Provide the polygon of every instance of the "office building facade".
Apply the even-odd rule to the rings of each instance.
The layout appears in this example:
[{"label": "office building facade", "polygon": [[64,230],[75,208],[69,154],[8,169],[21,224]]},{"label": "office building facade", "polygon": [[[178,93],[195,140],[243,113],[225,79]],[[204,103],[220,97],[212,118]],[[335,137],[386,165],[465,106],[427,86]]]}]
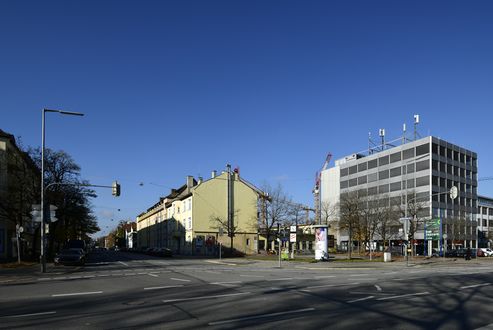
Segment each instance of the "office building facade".
[{"label": "office building facade", "polygon": [[[477,184],[477,154],[471,151],[435,137],[431,136],[412,141],[403,141],[402,145],[394,146],[383,145],[380,149],[367,154],[354,154],[336,161],[334,166],[321,172],[321,202],[338,206],[342,197],[352,193],[364,198],[380,198],[384,205],[389,205],[401,210],[403,216],[411,201],[420,202],[421,206],[416,217],[417,229],[414,235],[414,244],[420,246],[423,252],[426,239],[428,252],[443,244],[443,248],[477,247],[477,213],[478,207]],[[441,228],[439,242],[425,236],[425,222],[433,219],[440,219]],[[337,245],[348,244],[348,234],[340,230],[336,233]],[[450,198],[449,191],[453,186],[457,187],[458,193],[455,199]],[[397,240],[406,240],[402,234],[393,238]]]},{"label": "office building facade", "polygon": [[488,247],[489,248],[493,248],[493,198],[482,196],[478,196],[478,211],[477,215],[478,229],[478,247],[484,248]]}]

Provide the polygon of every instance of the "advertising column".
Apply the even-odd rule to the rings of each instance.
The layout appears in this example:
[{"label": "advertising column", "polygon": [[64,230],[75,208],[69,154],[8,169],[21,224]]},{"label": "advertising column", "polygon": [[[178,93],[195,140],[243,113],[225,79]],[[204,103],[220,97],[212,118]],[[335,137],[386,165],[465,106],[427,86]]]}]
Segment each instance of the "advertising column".
[{"label": "advertising column", "polygon": [[325,225],[315,225],[313,227],[315,231],[315,260],[328,260],[328,252],[327,254],[328,246],[327,232],[328,227]]}]

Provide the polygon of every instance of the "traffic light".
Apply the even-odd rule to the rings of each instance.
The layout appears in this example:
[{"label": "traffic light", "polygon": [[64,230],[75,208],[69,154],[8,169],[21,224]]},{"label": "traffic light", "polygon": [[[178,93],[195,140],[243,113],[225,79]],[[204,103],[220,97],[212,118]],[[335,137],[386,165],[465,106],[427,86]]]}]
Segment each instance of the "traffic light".
[{"label": "traffic light", "polygon": [[57,218],[56,217],[56,210],[58,209],[57,207],[53,205],[49,205],[49,222],[55,222],[59,219]]},{"label": "traffic light", "polygon": [[116,181],[114,181],[112,185],[112,195],[116,197],[120,196],[120,184]]}]

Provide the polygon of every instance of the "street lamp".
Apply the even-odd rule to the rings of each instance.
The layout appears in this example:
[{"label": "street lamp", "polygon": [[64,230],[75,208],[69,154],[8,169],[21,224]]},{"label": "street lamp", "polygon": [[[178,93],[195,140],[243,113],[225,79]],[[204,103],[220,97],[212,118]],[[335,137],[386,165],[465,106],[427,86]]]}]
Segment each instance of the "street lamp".
[{"label": "street lamp", "polygon": [[42,136],[41,159],[41,204],[40,208],[41,210],[41,225],[40,232],[41,234],[40,251],[41,270],[44,274],[46,271],[46,265],[45,242],[45,228],[44,205],[44,195],[45,191],[44,186],[44,160],[45,138],[45,116],[46,112],[53,112],[65,115],[84,116],[83,113],[63,111],[61,110],[46,109],[42,109]]}]

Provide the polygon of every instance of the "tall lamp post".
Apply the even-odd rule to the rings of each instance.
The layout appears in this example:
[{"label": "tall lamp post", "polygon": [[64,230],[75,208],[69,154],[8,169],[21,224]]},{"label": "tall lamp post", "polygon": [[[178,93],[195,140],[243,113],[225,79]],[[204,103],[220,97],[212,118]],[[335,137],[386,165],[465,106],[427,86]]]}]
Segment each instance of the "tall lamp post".
[{"label": "tall lamp post", "polygon": [[46,246],[45,237],[45,228],[44,205],[44,195],[45,191],[44,186],[44,161],[45,139],[45,116],[46,112],[53,112],[65,115],[83,116],[83,113],[63,111],[61,110],[46,109],[42,109],[42,136],[41,159],[41,199],[40,203],[41,219],[41,226],[40,230],[41,236],[40,249],[40,253],[41,269],[42,273],[46,273],[46,255],[45,250]]}]

